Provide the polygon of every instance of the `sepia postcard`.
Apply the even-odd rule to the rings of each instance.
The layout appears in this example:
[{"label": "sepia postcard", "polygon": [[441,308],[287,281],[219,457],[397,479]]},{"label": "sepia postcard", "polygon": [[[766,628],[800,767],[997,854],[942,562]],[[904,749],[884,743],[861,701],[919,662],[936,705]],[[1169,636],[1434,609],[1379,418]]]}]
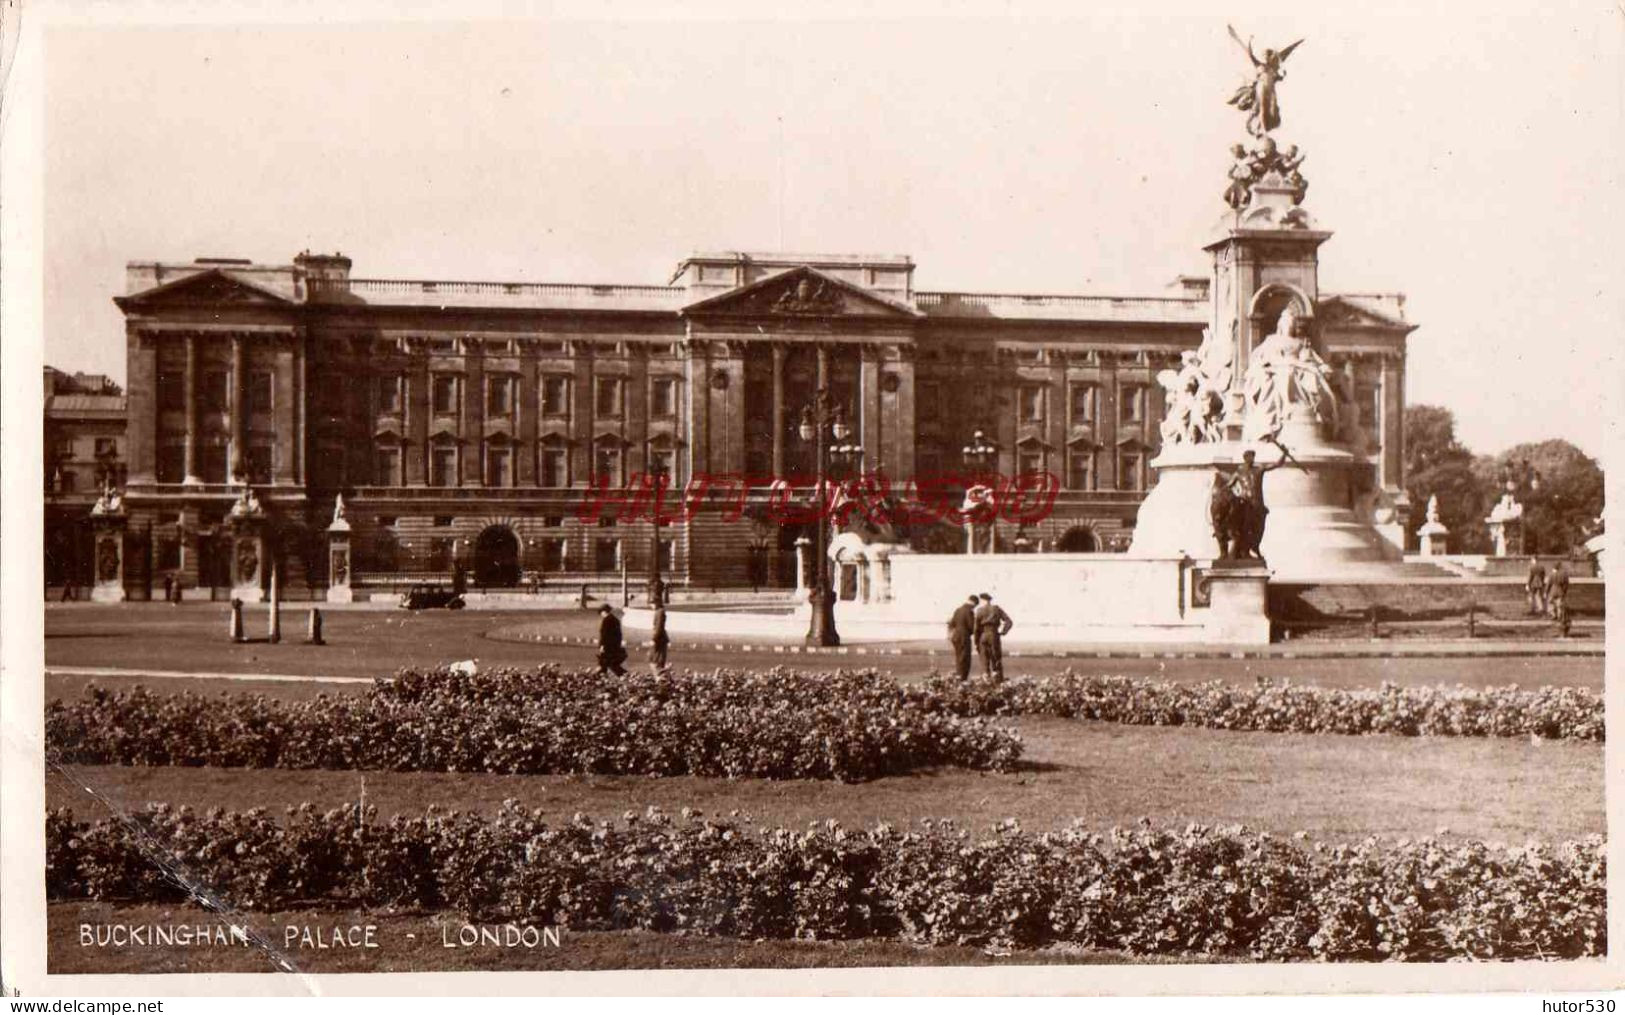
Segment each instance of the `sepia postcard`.
[{"label": "sepia postcard", "polygon": [[1,0],[0,323],[4,335],[2,987],[7,997],[471,993],[1239,994],[1533,992],[1601,998],[1622,984],[1609,880],[1610,746],[1608,487],[1619,452],[1625,19],[1618,5],[1156,5],[1111,11],[1038,4],[673,5],[106,4]]}]

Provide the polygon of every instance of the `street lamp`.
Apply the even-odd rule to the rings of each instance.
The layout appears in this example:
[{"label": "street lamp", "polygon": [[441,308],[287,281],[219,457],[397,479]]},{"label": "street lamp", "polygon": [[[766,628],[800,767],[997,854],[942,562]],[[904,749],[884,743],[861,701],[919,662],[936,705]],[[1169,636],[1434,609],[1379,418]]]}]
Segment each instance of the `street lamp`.
[{"label": "street lamp", "polygon": [[664,462],[656,458],[649,463],[648,474],[653,483],[654,489],[650,563],[650,575],[647,588],[647,598],[651,609],[658,607],[664,603],[665,588],[661,575],[661,503],[667,479],[667,470]]},{"label": "street lamp", "polygon": [[[995,463],[998,452],[998,447],[988,441],[983,430],[976,429],[971,442],[962,448],[962,455],[968,467],[978,472],[985,472]],[[996,552],[996,515],[990,515],[988,521],[988,553]],[[967,542],[967,553],[975,553],[975,521],[967,519],[970,527]],[[980,485],[980,476],[975,481]]]},{"label": "street lamp", "polygon": [[861,452],[860,448],[846,443],[851,431],[846,422],[844,407],[838,404],[827,387],[818,391],[812,403],[803,409],[798,431],[802,440],[814,444],[818,515],[815,519],[814,572],[809,598],[812,607],[810,624],[806,639],[808,644],[828,647],[840,644],[834,616],[834,595],[829,578],[828,559],[828,535],[823,512],[827,504],[826,484],[831,448],[825,437],[832,436],[842,456]]}]

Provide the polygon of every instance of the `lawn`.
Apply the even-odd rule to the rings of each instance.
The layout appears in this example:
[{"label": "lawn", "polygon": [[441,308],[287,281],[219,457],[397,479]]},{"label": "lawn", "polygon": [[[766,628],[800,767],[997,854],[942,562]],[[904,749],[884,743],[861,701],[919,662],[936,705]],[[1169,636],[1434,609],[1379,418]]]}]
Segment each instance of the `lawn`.
[{"label": "lawn", "polygon": [[429,805],[492,812],[508,797],[564,818],[576,812],[608,817],[654,805],[673,811],[688,806],[723,815],[739,810],[760,824],[797,826],[830,818],[852,825],[948,817],[977,828],[1012,816],[1036,831],[1082,818],[1099,827],[1132,823],[1144,815],[1165,822],[1243,823],[1283,834],[1301,831],[1329,840],[1427,835],[1444,826],[1459,835],[1514,843],[1572,839],[1604,831],[1603,751],[1600,745],[1487,738],[1348,737],[1129,726],[1047,718],[1015,720],[1028,745],[1023,770],[1004,774],[942,769],[855,785],[828,782],[610,776],[507,776],[455,773],[342,772],[69,765],[47,779],[48,805],[71,806],[82,820],[160,800],[202,808],[280,807],[307,801],[324,808],[357,800],[363,795],[384,814],[419,812]]}]

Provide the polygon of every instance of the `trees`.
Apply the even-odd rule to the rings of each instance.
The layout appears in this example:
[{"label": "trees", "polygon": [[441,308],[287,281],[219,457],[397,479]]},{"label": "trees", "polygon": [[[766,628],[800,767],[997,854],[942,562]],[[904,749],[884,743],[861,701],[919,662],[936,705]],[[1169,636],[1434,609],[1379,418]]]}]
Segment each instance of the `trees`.
[{"label": "trees", "polygon": [[1490,546],[1485,519],[1494,500],[1491,485],[1485,483],[1476,469],[1474,455],[1456,438],[1453,412],[1442,407],[1420,404],[1407,407],[1405,415],[1405,466],[1406,488],[1411,500],[1413,516],[1407,528],[1407,539],[1414,539],[1430,498],[1437,495],[1441,522],[1450,530],[1450,545],[1455,552],[1484,552]]},{"label": "trees", "polygon": [[1440,520],[1450,529],[1451,549],[1465,553],[1488,552],[1491,548],[1485,519],[1511,479],[1515,498],[1524,506],[1525,549],[1533,553],[1564,554],[1585,541],[1603,506],[1603,474],[1596,462],[1567,440],[1555,439],[1517,445],[1497,455],[1476,456],[1456,438],[1454,416],[1448,409],[1431,405],[1409,405],[1405,415],[1405,484],[1413,504],[1413,517],[1408,528],[1412,539],[1431,496],[1438,496]]}]

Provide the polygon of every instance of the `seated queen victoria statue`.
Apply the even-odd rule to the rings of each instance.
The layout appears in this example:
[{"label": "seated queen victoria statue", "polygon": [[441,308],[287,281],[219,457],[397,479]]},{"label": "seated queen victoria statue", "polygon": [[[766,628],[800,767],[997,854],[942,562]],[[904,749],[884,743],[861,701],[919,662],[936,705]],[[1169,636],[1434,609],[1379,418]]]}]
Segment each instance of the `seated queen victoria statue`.
[{"label": "seated queen victoria statue", "polygon": [[1247,406],[1245,440],[1269,439],[1276,436],[1289,421],[1308,421],[1318,425],[1323,435],[1335,434],[1338,420],[1338,404],[1333,385],[1333,370],[1311,345],[1302,320],[1290,306],[1281,313],[1275,332],[1253,350],[1245,377],[1245,390]]}]

